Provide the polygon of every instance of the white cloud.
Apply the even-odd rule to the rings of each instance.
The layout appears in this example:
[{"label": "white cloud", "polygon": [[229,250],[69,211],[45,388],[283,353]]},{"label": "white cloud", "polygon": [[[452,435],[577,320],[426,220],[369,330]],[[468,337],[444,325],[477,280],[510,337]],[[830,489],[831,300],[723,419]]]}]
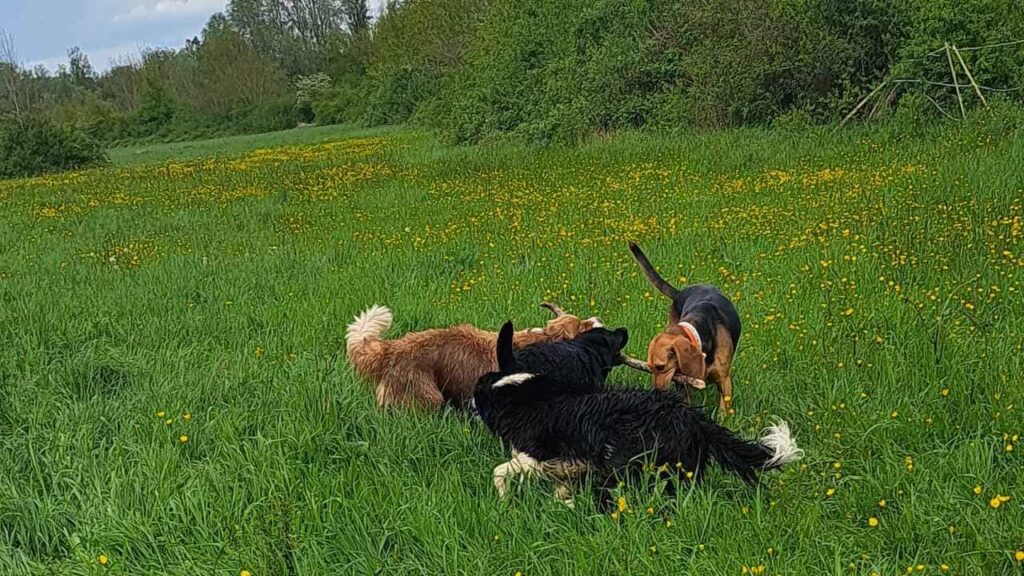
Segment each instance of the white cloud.
[{"label": "white cloud", "polygon": [[113,17],[113,22],[122,22],[140,20],[163,20],[195,15],[205,14],[209,15],[226,7],[228,0],[133,0],[120,12]]}]

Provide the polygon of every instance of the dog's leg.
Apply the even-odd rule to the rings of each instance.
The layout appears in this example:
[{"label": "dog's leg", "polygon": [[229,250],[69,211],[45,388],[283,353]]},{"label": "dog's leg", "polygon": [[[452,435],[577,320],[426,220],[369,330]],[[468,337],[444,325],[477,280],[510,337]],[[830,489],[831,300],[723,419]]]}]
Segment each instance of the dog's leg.
[{"label": "dog's leg", "polygon": [[727,329],[720,325],[716,335],[716,348],[715,359],[708,371],[708,378],[714,380],[719,393],[719,411],[723,417],[734,413],[732,406],[733,392],[731,378],[731,367],[735,351],[732,339]]},{"label": "dog's leg", "polygon": [[376,399],[378,407],[399,406],[414,406],[430,411],[440,410],[444,403],[444,399],[435,381],[430,375],[418,372],[407,373],[398,372],[387,376],[381,381],[376,390]]},{"label": "dog's leg", "polygon": [[572,493],[571,483],[583,475],[589,470],[589,466],[585,462],[578,460],[552,460],[542,462],[542,472],[546,475],[555,478],[556,483],[555,492],[555,498],[570,508],[574,508],[574,504]]},{"label": "dog's leg", "polygon": [[507,492],[507,482],[521,475],[532,476],[540,472],[542,468],[539,462],[525,453],[514,451],[512,459],[496,467],[493,472],[493,482],[500,498],[503,498]]},{"label": "dog's leg", "polygon": [[560,481],[556,483],[554,494],[555,499],[571,509],[575,508],[573,497],[572,488],[567,484]]},{"label": "dog's leg", "polygon": [[724,416],[732,414],[732,389],[731,378],[728,374],[715,381],[719,392],[719,406]]}]

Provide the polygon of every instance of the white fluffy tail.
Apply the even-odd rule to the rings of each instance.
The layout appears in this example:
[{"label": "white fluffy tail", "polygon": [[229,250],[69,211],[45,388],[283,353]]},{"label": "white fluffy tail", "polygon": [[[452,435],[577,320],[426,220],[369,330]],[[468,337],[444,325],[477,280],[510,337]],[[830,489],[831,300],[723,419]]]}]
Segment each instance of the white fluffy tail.
[{"label": "white fluffy tail", "polygon": [[772,456],[765,465],[770,468],[780,467],[803,457],[804,451],[798,447],[791,433],[788,423],[780,420],[776,424],[765,429],[764,434],[759,443],[771,452]]},{"label": "white fluffy tail", "polygon": [[369,338],[379,338],[392,324],[392,313],[388,308],[380,305],[374,305],[355,318],[353,322],[348,325],[346,334],[347,344],[347,351],[349,355]]}]

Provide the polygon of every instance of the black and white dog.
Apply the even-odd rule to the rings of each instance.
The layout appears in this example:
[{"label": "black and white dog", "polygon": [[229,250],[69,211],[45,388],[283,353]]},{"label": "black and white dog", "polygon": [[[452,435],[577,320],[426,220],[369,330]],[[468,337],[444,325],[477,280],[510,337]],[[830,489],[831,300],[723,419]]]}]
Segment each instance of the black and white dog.
[{"label": "black and white dog", "polygon": [[[475,386],[474,401],[478,414],[491,431],[513,448],[513,459],[494,469],[494,484],[502,497],[510,476],[544,474],[559,482],[558,496],[570,504],[566,483],[588,471],[597,474],[603,502],[621,474],[640,469],[645,462],[669,474],[685,475],[688,471],[698,479],[710,460],[749,483],[755,482],[759,471],[778,468],[803,456],[784,421],[770,427],[757,443],[743,440],[705,415],[701,410],[685,406],[682,394],[669,390],[604,390],[592,384],[592,374],[601,370],[603,361],[612,366],[621,349],[618,342],[607,344],[599,338],[584,341],[583,335],[572,342],[591,350],[589,367],[572,378],[575,368],[552,357],[512,352],[513,325],[509,322],[502,327],[497,343],[498,371],[481,377]],[[622,347],[627,338],[622,330]]]}]

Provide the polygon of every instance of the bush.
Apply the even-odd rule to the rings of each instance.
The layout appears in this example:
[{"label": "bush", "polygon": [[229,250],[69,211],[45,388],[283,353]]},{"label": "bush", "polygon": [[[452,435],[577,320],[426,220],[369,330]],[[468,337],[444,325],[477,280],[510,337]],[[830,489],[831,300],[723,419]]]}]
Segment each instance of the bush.
[{"label": "bush", "polygon": [[7,119],[0,126],[0,178],[16,178],[77,169],[104,164],[108,162],[104,149],[97,140],[85,131],[72,125],[59,125],[50,120],[40,117],[29,117],[19,120]]},{"label": "bush", "polygon": [[[477,142],[503,133],[540,143],[571,142],[594,133],[649,127],[714,129],[739,126],[789,126],[836,122],[885,78],[905,76],[948,82],[949,70],[944,54],[931,54],[945,42],[974,47],[1024,37],[1024,13],[1018,0],[810,0],[799,2],[766,2],[762,0],[646,0],[639,2],[594,0],[408,0],[389,10],[376,29],[365,82],[369,107],[362,119],[371,125],[412,121],[433,127],[455,142]],[[990,51],[967,51],[963,55],[981,83],[1002,88],[1024,87],[1024,46],[1008,46]],[[885,93],[880,107],[864,111],[876,117],[897,102],[901,93]],[[949,88],[929,86],[929,96],[951,105]],[[1024,92],[1010,94],[1020,104]],[[968,106],[978,106],[970,92]],[[920,104],[911,96],[909,106]]]}]

